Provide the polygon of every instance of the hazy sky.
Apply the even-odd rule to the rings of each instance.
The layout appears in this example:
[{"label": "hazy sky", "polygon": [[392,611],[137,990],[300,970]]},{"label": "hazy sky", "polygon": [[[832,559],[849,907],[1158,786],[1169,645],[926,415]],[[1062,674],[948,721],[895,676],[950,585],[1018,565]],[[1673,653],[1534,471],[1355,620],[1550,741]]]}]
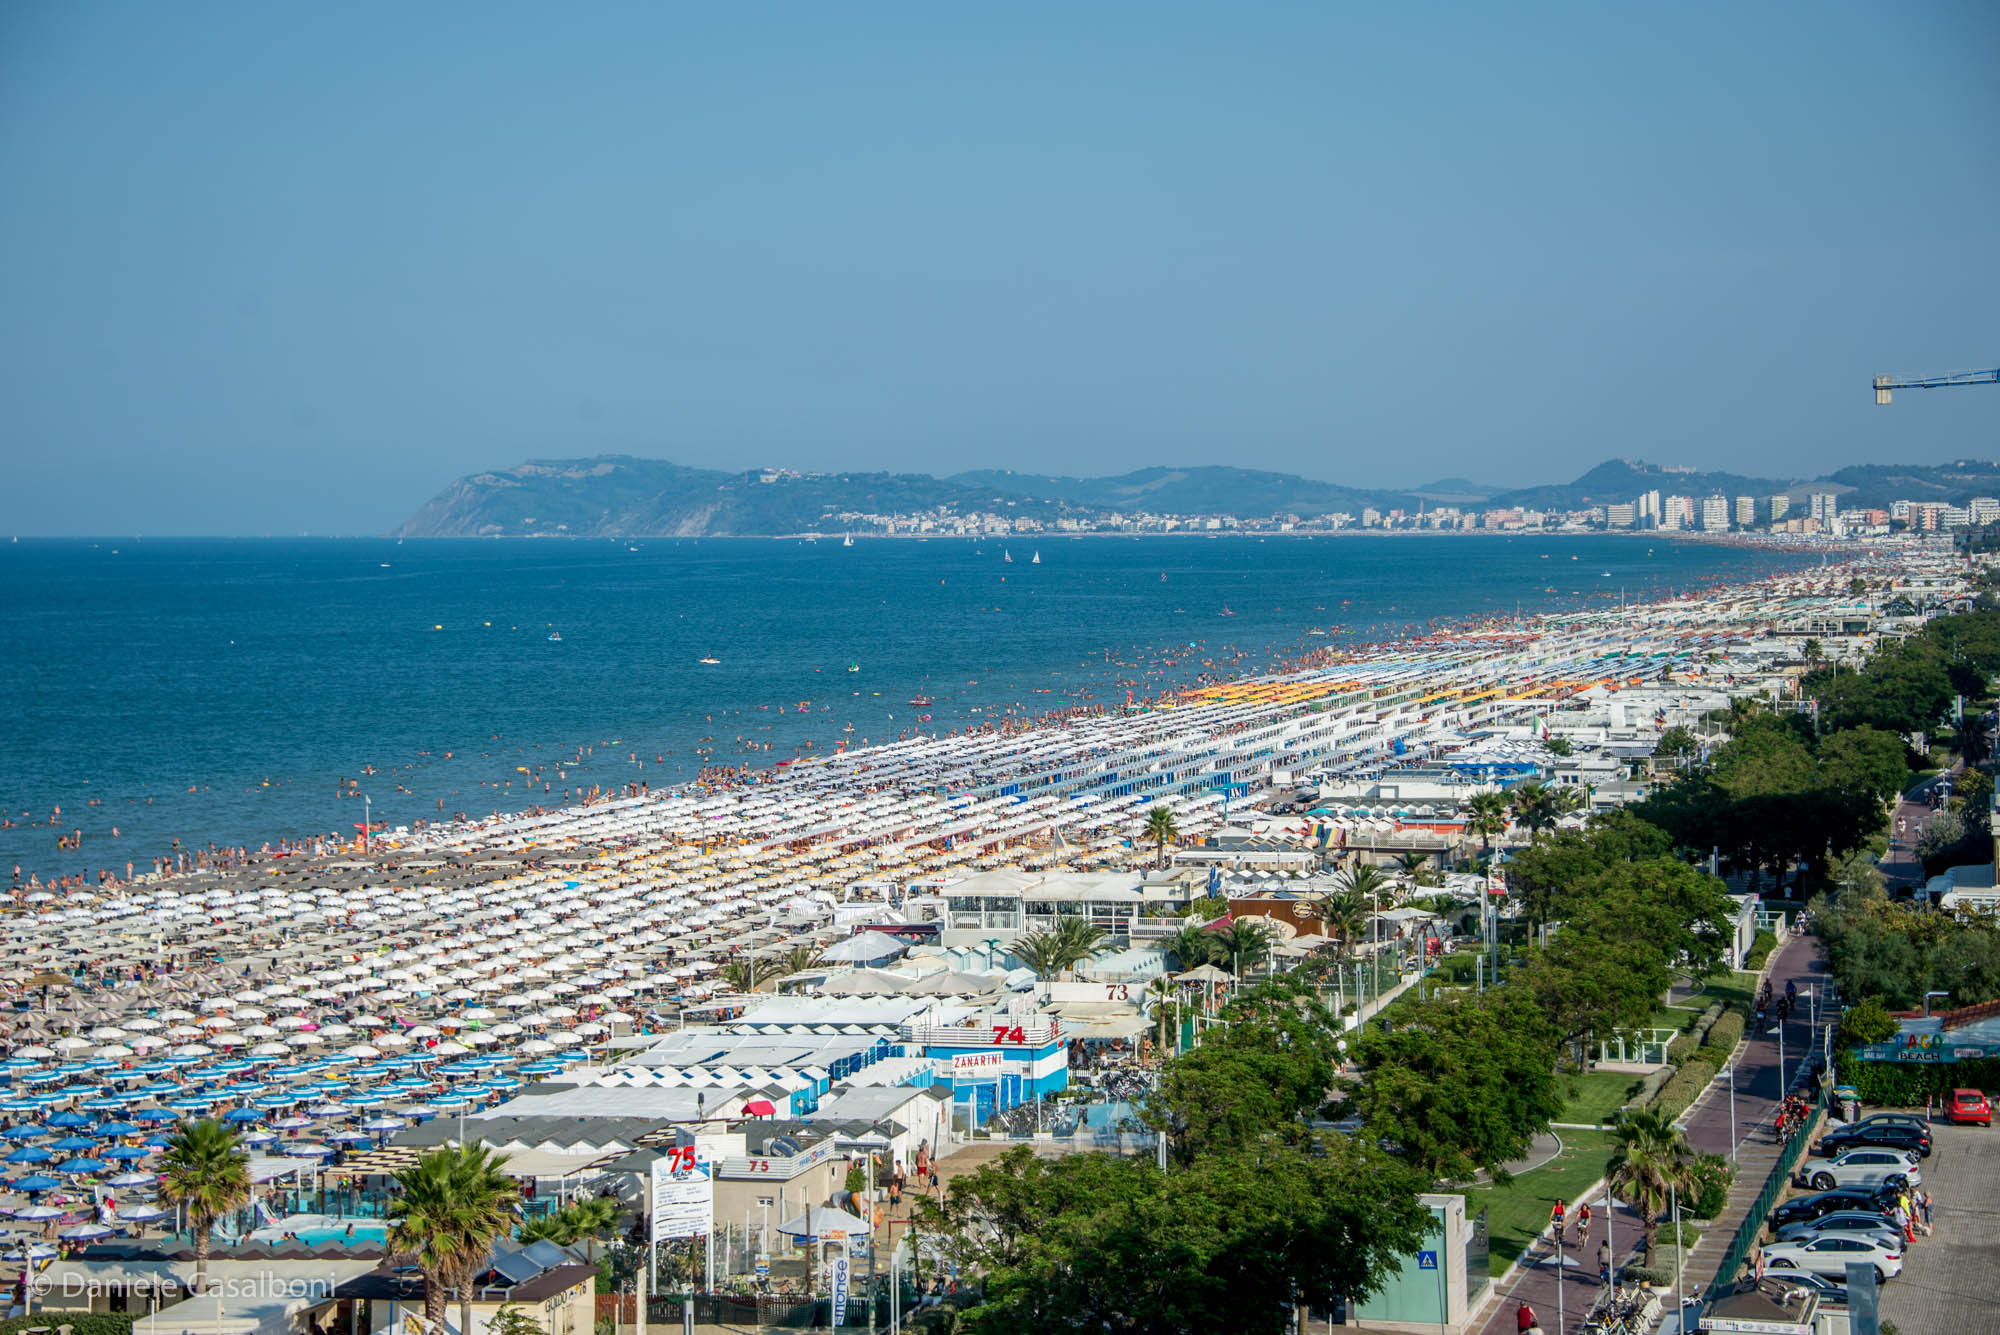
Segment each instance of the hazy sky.
[{"label": "hazy sky", "polygon": [[1609,455],[1808,477],[1848,463],[1994,455],[2000,388],[1956,389],[1872,406],[1870,375],[2000,366],[2000,7],[1990,4],[1163,5],[223,4],[14,0],[0,7],[0,533],[379,532],[459,474],[527,459],[628,451],[709,466],[1106,473],[1157,463],[1236,463],[1379,486],[1460,474],[1499,483],[1565,480]]}]

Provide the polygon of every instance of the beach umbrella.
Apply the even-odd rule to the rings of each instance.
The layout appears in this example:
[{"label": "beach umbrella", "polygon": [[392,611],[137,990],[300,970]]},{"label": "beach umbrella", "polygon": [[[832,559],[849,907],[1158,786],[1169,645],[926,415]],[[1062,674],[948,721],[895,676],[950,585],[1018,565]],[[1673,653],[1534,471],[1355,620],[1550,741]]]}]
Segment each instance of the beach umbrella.
[{"label": "beach umbrella", "polygon": [[114,1121],[99,1124],[92,1133],[99,1138],[136,1134],[142,1129],[137,1125],[131,1122]]},{"label": "beach umbrella", "polygon": [[0,1132],[0,1136],[10,1140],[23,1141],[38,1138],[49,1133],[49,1128],[31,1124],[20,1124]]},{"label": "beach umbrella", "polygon": [[155,1108],[136,1111],[131,1116],[136,1121],[150,1123],[172,1122],[178,1120],[173,1113],[165,1109]]},{"label": "beach umbrella", "polygon": [[228,1123],[241,1124],[262,1121],[263,1113],[255,1109],[249,1108],[236,1108],[224,1113],[222,1120]]},{"label": "beach umbrella", "polygon": [[102,1171],[108,1166],[103,1160],[89,1157],[79,1157],[54,1165],[53,1171],[75,1175],[94,1173]]},{"label": "beach umbrella", "polygon": [[171,1215],[175,1213],[169,1208],[156,1204],[142,1204],[120,1211],[120,1218],[129,1221],[140,1222]]},{"label": "beach umbrella", "polygon": [[817,1206],[781,1225],[781,1231],[797,1241],[827,1240],[866,1236],[870,1226],[866,1221],[848,1212],[831,1207]]},{"label": "beach umbrella", "polygon": [[0,1259],[21,1262],[32,1258],[36,1260],[51,1258],[58,1254],[59,1248],[52,1243],[38,1241],[0,1254]]},{"label": "beach umbrella", "polygon": [[47,1148],[52,1151],[75,1152],[92,1150],[96,1143],[88,1136],[73,1135],[64,1137],[50,1143]]},{"label": "beach umbrella", "polygon": [[13,1218],[24,1220],[39,1220],[60,1217],[68,1212],[62,1207],[44,1204],[34,1204],[15,1209],[9,1212]]},{"label": "beach umbrella", "polygon": [[59,1128],[81,1127],[91,1125],[93,1119],[76,1112],[63,1112],[51,1116],[48,1120],[48,1126]]},{"label": "beach umbrella", "polygon": [[9,1152],[5,1157],[5,1162],[22,1164],[47,1162],[55,1157],[50,1149],[38,1146],[24,1146]]},{"label": "beach umbrella", "polygon": [[59,1179],[43,1174],[32,1174],[15,1179],[12,1185],[12,1189],[26,1193],[34,1193],[51,1189],[62,1185]]},{"label": "beach umbrella", "polygon": [[111,1161],[126,1161],[147,1158],[149,1151],[141,1147],[118,1145],[100,1152],[98,1157]]},{"label": "beach umbrella", "polygon": [[92,1240],[109,1236],[115,1231],[107,1226],[95,1223],[84,1223],[60,1231],[58,1237],[65,1240]]},{"label": "beach umbrella", "polygon": [[158,1175],[147,1171],[134,1170],[122,1173],[107,1179],[107,1185],[118,1187],[136,1187],[150,1185],[157,1180]]}]

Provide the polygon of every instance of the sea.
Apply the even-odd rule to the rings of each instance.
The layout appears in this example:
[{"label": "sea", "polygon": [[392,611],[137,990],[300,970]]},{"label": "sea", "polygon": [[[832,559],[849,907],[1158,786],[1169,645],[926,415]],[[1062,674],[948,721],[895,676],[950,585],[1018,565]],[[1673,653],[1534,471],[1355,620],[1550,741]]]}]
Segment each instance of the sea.
[{"label": "sea", "polygon": [[8,697],[0,711],[0,870],[40,875],[138,869],[173,851],[355,830],[366,812],[387,824],[560,805],[586,788],[686,784],[709,766],[753,766],[1080,706],[1122,706],[1195,681],[1264,671],[1322,647],[1395,638],[1452,622],[1609,605],[1771,575],[1813,558],[1660,536],[1104,536],[979,539],[502,541],[41,539],[0,545],[0,638]]}]

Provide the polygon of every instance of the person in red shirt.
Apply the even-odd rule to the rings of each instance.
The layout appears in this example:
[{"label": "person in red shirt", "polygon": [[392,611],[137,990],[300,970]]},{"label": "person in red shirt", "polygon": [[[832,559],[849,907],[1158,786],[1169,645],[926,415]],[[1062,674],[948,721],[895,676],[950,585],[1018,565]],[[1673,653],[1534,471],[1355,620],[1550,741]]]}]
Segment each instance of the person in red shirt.
[{"label": "person in red shirt", "polygon": [[1539,1323],[1531,1306],[1523,1301],[1519,1306],[1517,1312],[1517,1331],[1526,1332],[1539,1328]]}]

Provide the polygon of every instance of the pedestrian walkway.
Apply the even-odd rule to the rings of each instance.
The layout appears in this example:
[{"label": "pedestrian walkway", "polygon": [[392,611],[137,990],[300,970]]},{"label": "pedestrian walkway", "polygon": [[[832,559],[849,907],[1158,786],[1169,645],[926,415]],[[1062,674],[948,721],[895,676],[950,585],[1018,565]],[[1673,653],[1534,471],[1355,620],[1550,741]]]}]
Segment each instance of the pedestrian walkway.
[{"label": "pedestrian walkway", "polygon": [[[1773,1018],[1761,1033],[1747,1033],[1735,1061],[1735,1099],[1732,1113],[1730,1079],[1717,1080],[1681,1120],[1696,1151],[1726,1154],[1736,1148],[1738,1169],[1728,1208],[1715,1220],[1702,1224],[1703,1240],[1686,1265],[1687,1284],[1706,1283],[1779,1154],[1772,1118],[1793,1070],[1811,1042],[1811,1014],[1807,989],[1826,986],[1816,938],[1799,934],[1775,952],[1768,974],[1780,994],[1787,980],[1797,981],[1801,993],[1799,1010],[1781,1030]],[[1549,1335],[1575,1335],[1603,1291],[1598,1279],[1598,1248],[1609,1236],[1616,1260],[1615,1270],[1635,1258],[1641,1234],[1636,1213],[1621,1205],[1613,1217],[1606,1207],[1606,1192],[1600,1187],[1588,1196],[1595,1216],[1583,1245],[1566,1245],[1560,1270],[1547,1236],[1526,1252],[1514,1277],[1479,1327],[1482,1335],[1514,1335],[1517,1309],[1525,1300]],[[1565,1202],[1572,1214],[1578,1202]]]}]

